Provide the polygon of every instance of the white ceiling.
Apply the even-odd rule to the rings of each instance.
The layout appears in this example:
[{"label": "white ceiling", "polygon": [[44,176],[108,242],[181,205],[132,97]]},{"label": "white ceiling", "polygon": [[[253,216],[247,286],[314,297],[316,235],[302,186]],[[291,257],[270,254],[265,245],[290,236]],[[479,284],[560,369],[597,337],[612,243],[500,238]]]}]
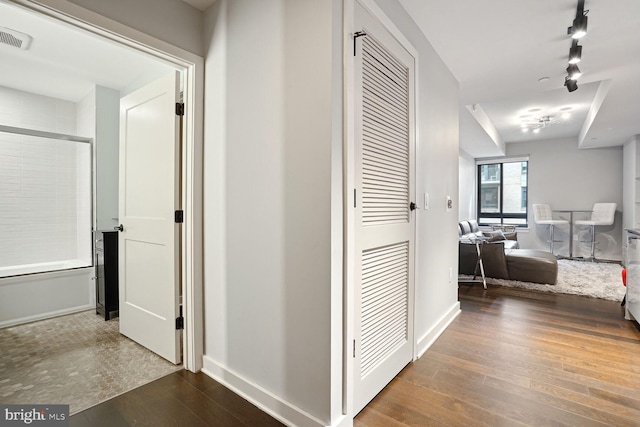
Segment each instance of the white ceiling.
[{"label": "white ceiling", "polygon": [[[580,67],[583,72],[577,91],[569,93],[563,86],[568,53],[571,41],[565,32],[575,16],[577,0],[548,0],[526,1],[500,0],[399,0],[422,29],[429,41],[460,83],[460,144],[462,149],[475,157],[502,156],[501,144],[552,138],[574,138],[583,148],[621,145],[640,132],[640,35],[640,0],[586,0],[585,9],[589,9],[589,33],[581,42],[583,52]],[[126,92],[170,70],[169,66],[125,47],[117,45],[0,1],[0,26],[26,33],[34,38],[29,50],[23,51],[0,43],[0,85],[77,102],[96,84]],[[559,116],[559,109],[571,107],[571,117],[544,128],[537,134],[520,132],[521,116],[538,117],[544,115]],[[183,0],[203,11],[216,0]],[[540,77],[549,77],[548,82],[537,82]],[[486,118],[481,127],[477,118]],[[532,108],[540,111],[529,113]]]},{"label": "white ceiling", "polygon": [[[472,105],[485,112],[501,140],[507,143],[554,138],[574,138],[584,148],[622,145],[640,131],[640,0],[586,0],[585,8],[588,12],[588,34],[579,42],[583,46],[582,60],[578,65],[583,73],[578,82],[579,88],[570,94],[563,85],[571,39],[566,32],[576,14],[577,0],[547,0],[525,1],[501,0],[400,0],[460,84],[460,147],[475,157],[485,157],[505,154],[472,115]],[[539,134],[521,133],[520,116],[558,115],[562,107],[571,107],[571,117],[540,130]],[[547,82],[537,82],[541,77],[550,77]],[[539,108],[540,112],[526,113]]]},{"label": "white ceiling", "polygon": [[7,87],[75,102],[86,96],[95,85],[105,86],[125,93],[151,80],[168,73],[173,68],[155,59],[127,47],[115,44],[23,9],[0,1],[0,26],[33,36],[33,40],[28,50],[23,50],[0,43],[0,86]]}]

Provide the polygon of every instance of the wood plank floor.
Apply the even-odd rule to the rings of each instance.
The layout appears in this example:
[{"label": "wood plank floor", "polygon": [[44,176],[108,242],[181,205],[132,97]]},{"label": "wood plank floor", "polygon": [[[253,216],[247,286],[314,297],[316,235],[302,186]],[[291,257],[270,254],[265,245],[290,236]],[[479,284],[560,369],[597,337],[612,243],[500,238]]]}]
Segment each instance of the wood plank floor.
[{"label": "wood plank floor", "polygon": [[356,418],[354,426],[430,426],[435,425],[470,426],[640,426],[640,332],[634,323],[625,320],[623,311],[618,302],[565,295],[540,293],[512,288],[494,286],[485,291],[479,286],[462,285],[459,291],[462,313],[420,360],[408,365]]},{"label": "wood plank floor", "polygon": [[70,417],[70,427],[112,427],[137,426],[174,426],[197,427],[202,426],[245,427],[262,426],[269,427],[284,426],[282,424],[211,378],[201,373],[195,374],[183,370],[162,378],[74,415]]},{"label": "wood plank floor", "polygon": [[[480,286],[463,286],[459,290],[462,313],[421,359],[407,366],[354,420],[355,427],[451,426],[640,426],[640,332],[634,323],[624,320],[623,311],[617,302],[565,295],[537,293],[518,289],[494,286],[485,291]],[[171,426],[280,426],[280,423],[205,375],[180,371],[70,417],[72,426],[113,427],[136,425]]]}]

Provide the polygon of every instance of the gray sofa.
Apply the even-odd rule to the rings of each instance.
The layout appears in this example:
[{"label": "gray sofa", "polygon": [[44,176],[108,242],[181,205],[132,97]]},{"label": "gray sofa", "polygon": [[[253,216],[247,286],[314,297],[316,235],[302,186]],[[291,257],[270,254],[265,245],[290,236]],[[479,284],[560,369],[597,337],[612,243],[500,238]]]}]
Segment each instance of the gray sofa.
[{"label": "gray sofa", "polygon": [[477,257],[476,240],[481,240],[482,257],[485,275],[492,278],[548,284],[557,284],[557,261],[554,255],[543,251],[524,249],[520,249],[517,239],[517,233],[504,233],[500,231],[480,231],[476,220],[466,220],[458,223],[459,245],[459,274],[473,275],[476,268]]}]

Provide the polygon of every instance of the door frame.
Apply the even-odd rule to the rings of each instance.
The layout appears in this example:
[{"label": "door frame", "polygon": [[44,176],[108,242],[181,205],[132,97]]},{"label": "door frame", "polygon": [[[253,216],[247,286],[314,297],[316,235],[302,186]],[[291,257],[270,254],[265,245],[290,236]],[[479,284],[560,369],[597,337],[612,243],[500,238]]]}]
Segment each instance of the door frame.
[{"label": "door frame", "polygon": [[5,1],[101,37],[113,43],[125,46],[174,66],[183,73],[185,114],[183,118],[182,171],[182,203],[184,214],[181,267],[182,271],[182,302],[184,309],[183,354],[183,367],[189,371],[198,372],[202,367],[204,344],[203,271],[203,217],[202,213],[203,201],[202,191],[203,187],[203,147],[204,61],[202,57],[172,45],[142,32],[100,15],[65,0],[39,0],[39,4],[31,0],[0,0]]},{"label": "door frame", "polygon": [[[344,273],[344,300],[343,385],[343,413],[349,419],[355,418],[354,407],[354,394],[355,390],[354,377],[357,368],[352,357],[355,323],[355,285],[354,276],[355,264],[360,259],[355,251],[355,213],[353,209],[354,204],[355,172],[355,142],[356,134],[355,121],[356,90],[353,79],[355,71],[354,46],[354,33],[360,30],[355,27],[355,8],[357,2],[380,22],[383,26],[414,59],[413,71],[414,75],[414,132],[415,138],[414,165],[415,177],[419,176],[416,159],[419,158],[418,93],[419,59],[417,51],[400,30],[378,5],[374,0],[346,0],[344,4],[344,65],[345,111],[344,116],[345,126],[344,163],[343,167],[344,181]],[[413,324],[413,334],[408,337],[412,347],[412,360],[416,360],[415,320],[416,316],[415,291],[418,275],[417,262],[419,250],[417,235],[418,224],[417,223],[418,215],[412,213],[415,217],[412,231],[414,239],[413,288],[414,288],[413,315],[408,321]],[[417,200],[417,188],[414,177],[412,200]]]}]

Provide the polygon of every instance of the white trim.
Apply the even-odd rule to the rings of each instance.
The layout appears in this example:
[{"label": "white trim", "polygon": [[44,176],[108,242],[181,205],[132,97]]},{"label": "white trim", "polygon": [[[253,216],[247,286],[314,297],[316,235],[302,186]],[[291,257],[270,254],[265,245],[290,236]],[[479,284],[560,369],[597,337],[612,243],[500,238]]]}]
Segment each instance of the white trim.
[{"label": "white trim", "polygon": [[457,317],[461,312],[460,307],[460,303],[458,300],[443,316],[431,329],[418,340],[417,345],[417,359],[421,357],[431,346],[436,340]]},{"label": "white trim", "polygon": [[185,143],[183,179],[185,191],[183,197],[185,215],[183,273],[183,301],[185,316],[185,327],[183,335],[183,366],[194,373],[201,369],[204,343],[203,298],[203,281],[202,236],[203,226],[202,203],[202,170],[204,79],[204,61],[202,57],[175,46],[74,4],[66,0],[0,0],[5,3],[11,3],[104,38],[112,42],[132,48],[170,64],[186,73],[186,84],[184,89],[185,117],[184,129]]},{"label": "white trim", "polygon": [[326,425],[323,422],[287,401],[258,385],[245,378],[239,374],[218,363],[210,357],[205,355],[203,358],[203,365],[202,372],[220,383],[262,410],[283,423],[289,426],[306,427],[321,427]]}]

